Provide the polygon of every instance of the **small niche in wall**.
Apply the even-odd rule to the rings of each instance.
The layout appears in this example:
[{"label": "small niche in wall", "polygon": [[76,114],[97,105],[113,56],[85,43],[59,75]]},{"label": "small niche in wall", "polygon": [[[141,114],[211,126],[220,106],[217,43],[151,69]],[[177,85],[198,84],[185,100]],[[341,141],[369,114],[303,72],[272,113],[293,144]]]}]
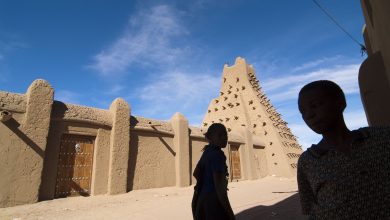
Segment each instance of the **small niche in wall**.
[{"label": "small niche in wall", "polygon": [[240,89],[236,88],[236,92],[240,91],[238,90]]},{"label": "small niche in wall", "polygon": [[223,119],[219,119],[220,122],[223,122]]},{"label": "small niche in wall", "polygon": [[220,101],[217,99],[216,98],[215,103],[218,103]]},{"label": "small niche in wall", "polygon": [[215,112],[218,111],[218,108],[214,108]]},{"label": "small niche in wall", "polygon": [[230,119],[231,118],[226,118],[226,122],[228,122]]},{"label": "small niche in wall", "polygon": [[228,132],[231,132],[231,128],[227,128]]},{"label": "small niche in wall", "polygon": [[253,110],[256,110],[256,107],[252,107]]},{"label": "small niche in wall", "polygon": [[224,82],[226,82],[226,78],[224,76],[223,81]]},{"label": "small niche in wall", "polygon": [[221,97],[223,95],[225,94],[222,92],[220,92]]},{"label": "small niche in wall", "polygon": [[232,89],[233,88],[230,84],[229,87],[229,89]]},{"label": "small niche in wall", "polygon": [[242,90],[245,90],[245,86],[242,86]]},{"label": "small niche in wall", "polygon": [[224,102],[225,101],[229,98],[225,96],[224,98]]},{"label": "small niche in wall", "polygon": [[231,94],[231,91],[229,90],[226,92],[229,94]]},{"label": "small niche in wall", "polygon": [[275,156],[275,153],[272,153],[272,156]]},{"label": "small niche in wall", "polygon": [[249,103],[249,105],[252,105],[253,104],[253,100],[250,100]]},{"label": "small niche in wall", "polygon": [[209,124],[207,123],[203,123],[203,126],[207,126]]},{"label": "small niche in wall", "polygon": [[238,116],[234,116],[234,120],[238,120],[240,118]]},{"label": "small niche in wall", "polygon": [[222,109],[225,110],[227,108],[224,106],[222,106]]},{"label": "small niche in wall", "polygon": [[261,115],[257,115],[257,117],[261,118]]},{"label": "small niche in wall", "polygon": [[212,112],[210,111],[212,110],[208,110],[208,113]]},{"label": "small niche in wall", "polygon": [[269,133],[266,131],[264,131],[264,135],[267,135]]},{"label": "small niche in wall", "polygon": [[264,123],[261,125],[266,126],[266,122],[262,122]]},{"label": "small niche in wall", "polygon": [[240,104],[241,103],[236,103],[236,106],[239,106]]},{"label": "small niche in wall", "polygon": [[256,128],[258,126],[255,124],[253,124],[253,128]]},{"label": "small niche in wall", "polygon": [[237,76],[236,81],[237,82],[239,82],[239,78]]}]

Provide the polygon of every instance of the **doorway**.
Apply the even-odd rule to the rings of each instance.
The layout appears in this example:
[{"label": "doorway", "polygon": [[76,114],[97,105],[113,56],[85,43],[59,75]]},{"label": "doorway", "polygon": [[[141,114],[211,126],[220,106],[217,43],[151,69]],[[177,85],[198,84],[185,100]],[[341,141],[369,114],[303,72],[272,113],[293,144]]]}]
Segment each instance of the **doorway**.
[{"label": "doorway", "polygon": [[89,136],[75,135],[65,134],[61,137],[59,158],[58,162],[55,194],[55,198],[62,198],[70,196],[90,196],[92,169],[93,161],[94,143],[95,137]]}]

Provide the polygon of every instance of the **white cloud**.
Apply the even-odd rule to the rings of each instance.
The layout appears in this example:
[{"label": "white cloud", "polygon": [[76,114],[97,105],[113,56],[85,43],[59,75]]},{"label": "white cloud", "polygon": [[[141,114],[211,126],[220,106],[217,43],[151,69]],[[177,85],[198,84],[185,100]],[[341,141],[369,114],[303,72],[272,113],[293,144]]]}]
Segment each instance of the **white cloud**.
[{"label": "white cloud", "polygon": [[104,91],[105,94],[110,95],[118,95],[127,87],[117,84],[113,85],[111,87]]},{"label": "white cloud", "polygon": [[306,73],[293,75],[279,76],[275,76],[271,79],[265,79],[263,85],[265,91],[271,98],[272,102],[279,102],[294,99],[296,99],[299,91],[304,85],[310,82],[317,80],[324,79],[331,80],[335,82],[340,85],[340,86],[346,94],[354,94],[359,92],[358,81],[358,76],[359,64],[352,64],[348,65],[337,65],[329,68],[316,70]]},{"label": "white cloud", "polygon": [[141,11],[131,18],[127,27],[121,37],[120,37],[106,49],[94,56],[94,62],[89,67],[93,68],[103,75],[122,73],[129,69],[133,65],[173,65],[181,57],[186,53],[187,49],[182,47],[175,46],[179,38],[187,33],[186,28],[181,24],[179,16],[181,12],[165,5],[162,5],[153,7],[149,10],[145,10]]},{"label": "white cloud", "polygon": [[203,116],[202,116],[206,111],[209,103],[213,98],[217,97],[220,85],[220,76],[213,76],[213,74],[197,74],[179,71],[174,71],[176,72],[165,73],[157,77],[151,81],[141,89],[138,92],[137,96],[142,103],[141,108],[137,110],[144,116],[149,117],[155,117],[159,118],[163,117],[167,118],[172,116],[176,112],[182,112],[186,118],[190,121],[190,124],[199,124]]},{"label": "white cloud", "polygon": [[290,124],[289,126],[292,131],[293,134],[298,137],[298,141],[299,143],[302,147],[305,150],[313,144],[315,144],[319,142],[321,140],[322,136],[314,132],[308,127],[303,123],[301,124],[296,123],[298,124]]},{"label": "white cloud", "polygon": [[361,110],[355,110],[347,112],[344,113],[344,117],[348,128],[353,130],[362,127],[368,126],[368,125],[365,113],[363,109],[359,109]]},{"label": "white cloud", "polygon": [[333,57],[328,57],[319,59],[302,64],[296,67],[292,68],[292,72],[296,72],[313,68],[317,67],[322,64],[332,62],[337,60],[341,58],[341,56],[335,56]]},{"label": "white cloud", "polygon": [[81,95],[78,93],[77,93],[67,90],[59,90],[55,92],[55,100],[57,100],[66,103],[76,104],[80,104],[82,102],[80,101]]}]

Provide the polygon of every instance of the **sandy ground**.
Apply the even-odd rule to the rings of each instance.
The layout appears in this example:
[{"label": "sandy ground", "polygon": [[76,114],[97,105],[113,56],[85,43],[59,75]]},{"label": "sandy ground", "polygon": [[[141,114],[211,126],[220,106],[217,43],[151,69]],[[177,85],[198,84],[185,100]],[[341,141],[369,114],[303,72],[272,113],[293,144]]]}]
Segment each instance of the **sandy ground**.
[{"label": "sandy ground", "polygon": [[[193,187],[180,188],[174,187],[142,190],[137,190],[124,194],[112,196],[105,195],[88,197],[74,197],[41,202],[34,204],[5,208],[0,208],[0,219],[22,220],[29,219],[128,219],[145,220],[166,219],[179,220],[192,219],[190,204],[192,199]],[[267,177],[259,180],[235,182],[229,184],[229,197],[237,219],[286,219],[290,220],[299,219],[305,219],[300,213],[299,198],[297,192],[296,179],[291,179],[272,177]]]}]

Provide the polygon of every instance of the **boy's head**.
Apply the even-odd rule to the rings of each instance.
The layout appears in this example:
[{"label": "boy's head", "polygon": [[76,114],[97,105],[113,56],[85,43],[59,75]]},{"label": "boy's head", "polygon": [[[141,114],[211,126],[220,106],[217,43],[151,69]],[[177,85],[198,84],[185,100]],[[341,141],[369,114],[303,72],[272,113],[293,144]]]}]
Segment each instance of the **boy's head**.
[{"label": "boy's head", "polygon": [[219,123],[214,123],[211,125],[210,126],[205,134],[206,139],[208,140],[210,144],[215,145],[221,148],[222,148],[226,147],[228,139],[227,134],[226,128],[223,124]]},{"label": "boy's head", "polygon": [[325,80],[318,80],[310,83],[306,85],[300,90],[298,100],[298,106],[301,113],[302,117],[305,122],[311,129],[317,133],[322,134],[333,128],[344,118],[342,114],[346,106],[346,101],[345,96],[341,88],[335,83],[331,81]]}]

